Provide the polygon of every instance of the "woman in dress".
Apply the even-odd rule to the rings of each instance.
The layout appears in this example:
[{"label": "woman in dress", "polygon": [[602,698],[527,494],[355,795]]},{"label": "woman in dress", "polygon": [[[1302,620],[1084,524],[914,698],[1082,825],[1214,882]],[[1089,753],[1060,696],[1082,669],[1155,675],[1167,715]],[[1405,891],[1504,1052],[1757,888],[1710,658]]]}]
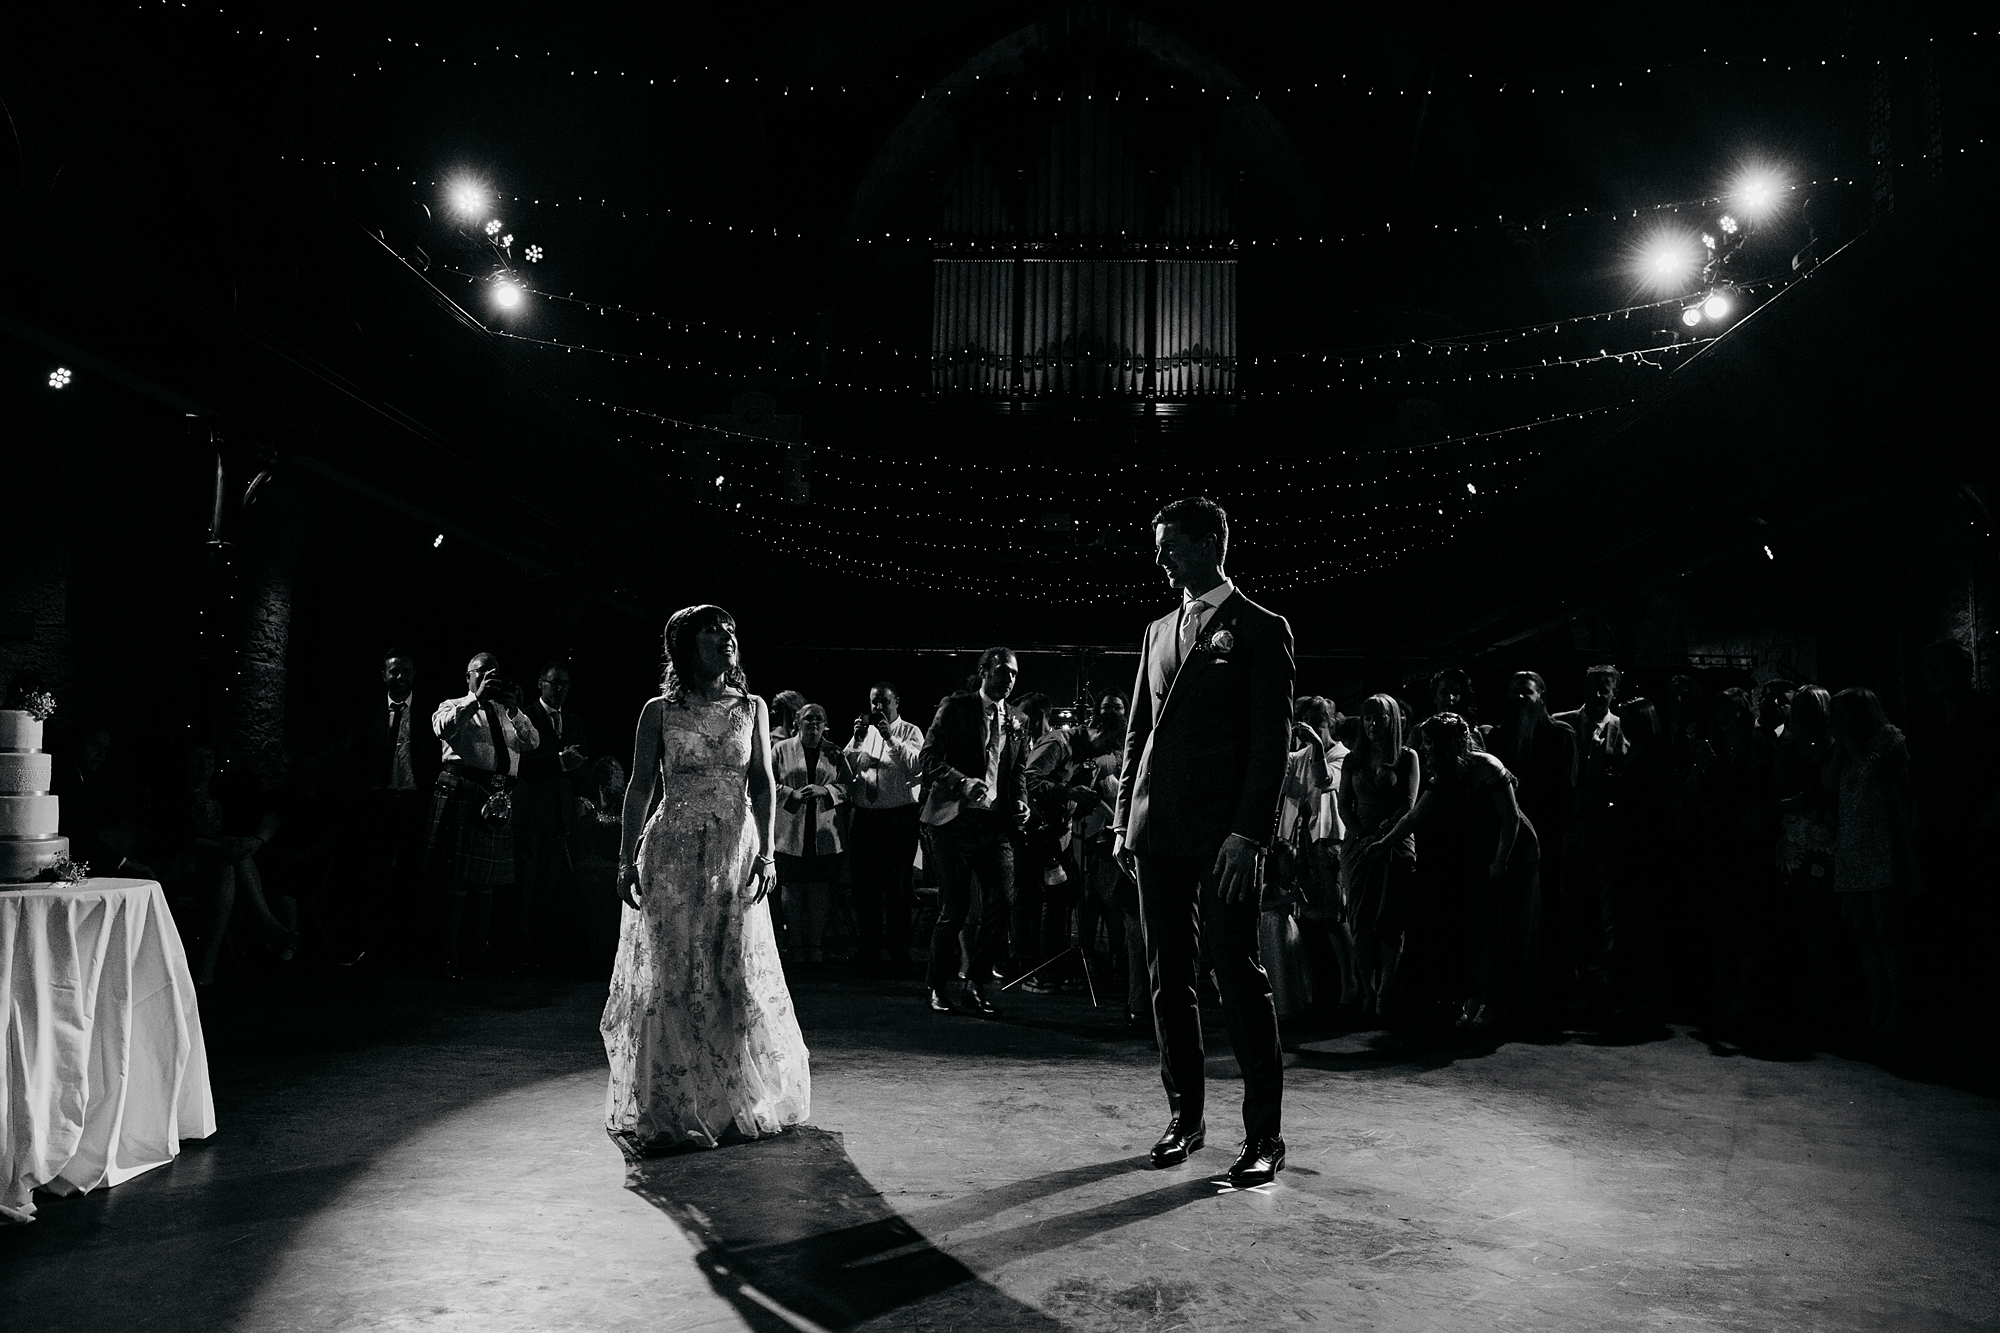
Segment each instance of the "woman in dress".
[{"label": "woman in dress", "polygon": [[1259,955],[1269,975],[1278,1016],[1284,1020],[1303,1014],[1315,1004],[1316,988],[1298,918],[1313,898],[1311,848],[1332,836],[1330,795],[1337,781],[1332,761],[1334,707],[1324,699],[1309,695],[1295,701],[1292,745],[1280,798],[1276,845],[1267,863],[1259,925]]},{"label": "woman in dress", "polygon": [[1910,753],[1904,733],[1891,724],[1878,696],[1866,688],[1849,688],[1830,698],[1829,728],[1838,745],[1835,784],[1837,796],[1833,888],[1859,952],[1870,997],[1867,1031],[1877,1034],[1899,1033],[1905,1022],[1911,985],[1903,934],[1905,905],[1921,893]]},{"label": "woman in dress", "polygon": [[1432,777],[1414,807],[1364,850],[1364,870],[1383,863],[1406,836],[1426,826],[1427,819],[1444,803],[1456,802],[1465,820],[1464,842],[1457,865],[1459,901],[1464,905],[1467,962],[1466,997],[1458,1025],[1478,1029],[1494,1027],[1504,1011],[1522,1019],[1530,1012],[1539,890],[1539,848],[1535,830],[1518,806],[1515,776],[1480,746],[1468,723],[1457,714],[1445,713],[1428,718],[1417,729],[1424,768]]},{"label": "woman in dress", "polygon": [[811,1104],[808,1057],[782,972],[766,899],[772,886],[775,794],[765,706],[748,693],[731,615],[706,604],[676,612],[665,629],[668,664],[661,696],[647,703],[637,728],[632,777],[626,790],[617,884],[626,907],[606,1010],[600,1024],[611,1066],[606,1111],[608,1128],[641,1149],[702,1146],[772,1134],[806,1119]]},{"label": "woman in dress", "polygon": [[1835,787],[1838,777],[1838,744],[1830,728],[1831,693],[1809,683],[1796,688],[1774,758],[1775,790],[1781,815],[1776,864],[1785,881],[1785,903],[1791,915],[1786,934],[1797,982],[1790,987],[1794,1009],[1822,1027],[1832,1024],[1838,1014],[1839,905],[1834,890],[1836,833]]},{"label": "woman in dress", "polygon": [[1347,831],[1343,869],[1355,959],[1356,997],[1361,1012],[1386,1014],[1393,1003],[1388,996],[1402,957],[1408,913],[1416,890],[1417,852],[1415,839],[1407,834],[1386,845],[1385,852],[1366,859],[1361,853],[1410,813],[1417,801],[1422,772],[1417,755],[1405,745],[1402,709],[1393,697],[1380,693],[1365,700],[1360,709],[1361,741],[1343,764],[1338,793],[1339,812]]}]

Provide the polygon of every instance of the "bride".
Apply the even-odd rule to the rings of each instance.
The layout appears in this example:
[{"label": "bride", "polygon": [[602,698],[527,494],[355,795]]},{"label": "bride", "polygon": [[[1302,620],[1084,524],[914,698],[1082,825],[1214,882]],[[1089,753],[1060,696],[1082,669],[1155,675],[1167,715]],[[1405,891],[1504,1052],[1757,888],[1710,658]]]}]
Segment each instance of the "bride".
[{"label": "bride", "polygon": [[766,898],[774,880],[772,849],[775,799],[765,705],[747,692],[733,618],[718,606],[702,605],[677,611],[665,628],[668,663],[661,696],[647,703],[639,721],[619,859],[618,892],[626,906],[608,1000],[600,1025],[610,1062],[607,1127],[641,1149],[717,1145],[772,1134],[806,1119],[811,1104],[808,1056],[780,965]]}]

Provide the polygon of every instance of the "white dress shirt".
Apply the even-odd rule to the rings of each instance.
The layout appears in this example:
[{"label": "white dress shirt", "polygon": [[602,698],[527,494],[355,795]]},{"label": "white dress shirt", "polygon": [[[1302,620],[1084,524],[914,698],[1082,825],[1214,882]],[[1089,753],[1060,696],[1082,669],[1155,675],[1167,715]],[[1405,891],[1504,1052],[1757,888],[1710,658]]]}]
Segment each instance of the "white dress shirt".
[{"label": "white dress shirt", "polygon": [[871,724],[859,743],[851,742],[844,748],[856,775],[849,801],[854,807],[864,809],[892,809],[914,804],[913,788],[919,776],[918,760],[924,737],[923,731],[906,719],[899,717],[887,725],[891,740],[885,741],[880,731]]},{"label": "white dress shirt", "polygon": [[433,729],[443,742],[443,760],[494,771],[518,775],[520,755],[538,748],[539,736],[525,712],[517,710],[511,713],[501,704],[493,704],[502,732],[504,763],[496,761],[496,745],[490,734],[484,707],[475,693],[441,703],[433,716]]},{"label": "white dress shirt", "polygon": [[983,738],[985,745],[984,795],[978,800],[966,799],[965,806],[976,809],[993,809],[999,796],[1001,761],[1005,748],[1005,730],[1008,714],[1005,701],[992,700],[981,692],[980,697],[983,713]]},{"label": "white dress shirt", "polygon": [[1177,627],[1177,665],[1186,660],[1215,610],[1235,591],[1233,581],[1225,576],[1220,584],[1197,596],[1184,592],[1180,621]]}]

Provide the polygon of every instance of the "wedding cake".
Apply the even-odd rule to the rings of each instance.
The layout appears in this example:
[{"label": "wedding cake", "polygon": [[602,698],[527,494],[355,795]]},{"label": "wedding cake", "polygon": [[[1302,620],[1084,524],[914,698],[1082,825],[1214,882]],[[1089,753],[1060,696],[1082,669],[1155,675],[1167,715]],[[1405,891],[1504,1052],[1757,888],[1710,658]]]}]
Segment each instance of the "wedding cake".
[{"label": "wedding cake", "polygon": [[69,839],[59,836],[59,798],[50,792],[53,758],[41,750],[44,721],[25,710],[0,710],[0,883],[33,880],[68,855]]}]

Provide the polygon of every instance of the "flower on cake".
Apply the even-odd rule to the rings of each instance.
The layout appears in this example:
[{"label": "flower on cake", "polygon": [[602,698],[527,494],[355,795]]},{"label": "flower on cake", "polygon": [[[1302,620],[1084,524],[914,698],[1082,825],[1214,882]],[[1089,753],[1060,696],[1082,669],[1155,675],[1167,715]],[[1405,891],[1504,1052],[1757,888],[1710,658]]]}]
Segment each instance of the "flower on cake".
[{"label": "flower on cake", "polygon": [[21,708],[38,722],[46,722],[56,710],[57,701],[51,693],[44,691],[36,691],[26,694],[22,700]]},{"label": "flower on cake", "polygon": [[76,883],[89,879],[89,864],[75,861],[65,854],[43,871],[43,877],[59,883]]}]

